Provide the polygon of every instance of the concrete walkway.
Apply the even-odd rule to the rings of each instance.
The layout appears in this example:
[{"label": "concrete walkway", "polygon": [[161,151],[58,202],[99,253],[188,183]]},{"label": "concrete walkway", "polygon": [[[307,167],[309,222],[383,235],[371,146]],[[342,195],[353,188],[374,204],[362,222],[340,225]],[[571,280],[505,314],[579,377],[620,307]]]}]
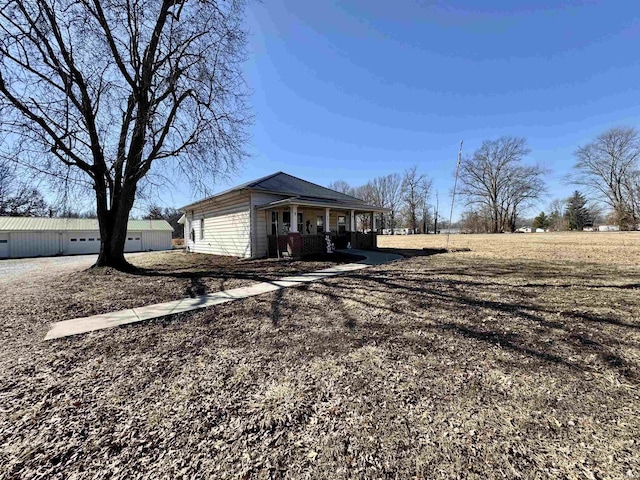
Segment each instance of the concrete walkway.
[{"label": "concrete walkway", "polygon": [[366,258],[355,263],[338,265],[326,269],[283,278],[273,281],[262,282],[247,286],[213,293],[193,298],[186,298],[174,301],[87,317],[73,319],[54,323],[44,339],[50,340],[108,328],[205,308],[240,299],[271,292],[284,288],[293,287],[354,271],[400,259],[400,255],[361,250],[340,250],[340,252],[364,256]]}]

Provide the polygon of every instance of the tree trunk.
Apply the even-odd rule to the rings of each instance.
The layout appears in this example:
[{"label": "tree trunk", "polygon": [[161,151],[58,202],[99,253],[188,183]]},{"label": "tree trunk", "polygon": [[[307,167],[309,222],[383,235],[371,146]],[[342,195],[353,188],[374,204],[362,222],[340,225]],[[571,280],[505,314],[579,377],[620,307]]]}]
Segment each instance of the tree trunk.
[{"label": "tree trunk", "polygon": [[124,250],[127,236],[128,220],[135,196],[135,188],[125,186],[121,191],[112,193],[111,204],[111,209],[107,209],[106,189],[96,188],[97,210],[101,239],[100,250],[97,261],[92,267],[111,267],[121,271],[130,271],[135,268],[124,258]]}]

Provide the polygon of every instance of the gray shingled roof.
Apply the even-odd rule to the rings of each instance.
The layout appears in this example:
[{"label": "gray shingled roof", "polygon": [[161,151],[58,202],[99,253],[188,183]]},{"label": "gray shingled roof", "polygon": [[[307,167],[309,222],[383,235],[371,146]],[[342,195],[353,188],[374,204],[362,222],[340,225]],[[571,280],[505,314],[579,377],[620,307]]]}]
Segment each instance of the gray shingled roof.
[{"label": "gray shingled roof", "polygon": [[[0,231],[76,231],[99,230],[98,219],[92,219],[59,218],[37,217],[0,217]],[[128,225],[128,231],[174,231],[169,223],[164,220],[129,220]]]},{"label": "gray shingled roof", "polygon": [[226,194],[247,189],[247,190],[260,191],[290,196],[314,197],[349,203],[350,204],[366,204],[363,200],[307,181],[283,172],[279,172],[248,182],[198,201],[181,208],[183,210],[202,202]]}]

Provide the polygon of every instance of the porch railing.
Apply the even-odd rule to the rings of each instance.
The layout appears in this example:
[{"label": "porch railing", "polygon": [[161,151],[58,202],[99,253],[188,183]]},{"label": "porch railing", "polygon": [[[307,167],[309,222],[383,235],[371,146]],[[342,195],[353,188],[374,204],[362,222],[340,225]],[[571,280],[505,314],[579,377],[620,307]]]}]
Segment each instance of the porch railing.
[{"label": "porch railing", "polygon": [[[331,236],[331,240],[334,244],[336,249],[345,249],[350,242],[352,248],[357,249],[372,249],[376,247],[375,234],[371,233],[353,232],[347,232],[344,234],[338,234],[332,231]],[[311,255],[326,253],[326,239],[324,234],[319,235],[301,235],[302,242],[300,254],[302,257]],[[269,257],[287,256],[288,252],[288,239],[286,235],[268,235],[268,253]]]}]

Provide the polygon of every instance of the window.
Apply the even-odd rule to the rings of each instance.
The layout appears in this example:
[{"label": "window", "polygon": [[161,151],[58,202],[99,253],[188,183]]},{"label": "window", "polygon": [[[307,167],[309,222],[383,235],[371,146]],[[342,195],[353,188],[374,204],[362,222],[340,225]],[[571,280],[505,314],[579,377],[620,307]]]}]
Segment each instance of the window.
[{"label": "window", "polygon": [[88,241],[93,242],[91,241],[95,241],[95,238],[89,238]]},{"label": "window", "polygon": [[75,242],[78,240],[75,238],[71,238],[70,240],[71,242]]},{"label": "window", "polygon": [[101,239],[100,238],[96,238],[96,241],[100,241]]},{"label": "window", "polygon": [[2,240],[0,240],[0,244],[4,244],[8,243],[8,240],[4,239]]},{"label": "window", "polygon": [[290,212],[286,211],[284,211],[282,217],[282,224],[283,222],[282,229],[281,229],[283,234],[287,234],[290,230],[291,218]]},{"label": "window", "polygon": [[297,214],[297,226],[298,232],[303,233],[304,233],[303,217],[303,213],[299,212]]},{"label": "window", "polygon": [[84,238],[80,238],[81,243],[82,242],[86,241],[86,239]]},{"label": "window", "polygon": [[200,220],[200,238],[202,241],[205,237],[204,228],[204,218],[203,218],[201,219]]},{"label": "window", "polygon": [[277,235],[278,231],[278,212],[276,211],[272,211],[271,214],[271,235]]},{"label": "window", "polygon": [[339,216],[337,217],[338,229],[338,233],[339,235],[347,233],[346,232],[346,217],[344,216]]},{"label": "window", "polygon": [[320,215],[318,217],[317,215],[316,225],[318,234],[324,233],[324,217]]},{"label": "window", "polygon": [[140,240],[140,237],[135,237],[135,240],[138,241]]},{"label": "window", "polygon": [[132,237],[128,237],[127,239],[128,241],[132,241],[134,239]]}]

